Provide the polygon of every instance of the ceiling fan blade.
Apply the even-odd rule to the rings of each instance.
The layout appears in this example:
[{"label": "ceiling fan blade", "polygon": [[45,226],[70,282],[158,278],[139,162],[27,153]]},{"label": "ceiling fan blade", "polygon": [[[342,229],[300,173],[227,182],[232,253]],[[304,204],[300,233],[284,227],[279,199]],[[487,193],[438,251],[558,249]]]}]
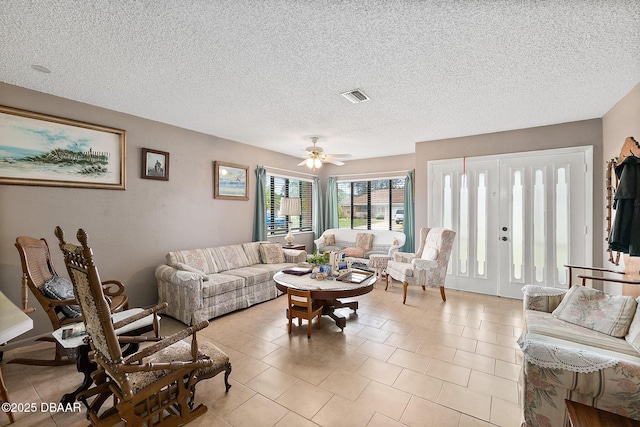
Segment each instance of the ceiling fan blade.
[{"label": "ceiling fan blade", "polygon": [[341,161],[329,158],[327,158],[323,160],[323,162],[330,163],[335,165],[340,166],[344,165],[345,163]]},{"label": "ceiling fan blade", "polygon": [[327,156],[331,158],[338,159],[345,159],[350,158],[353,156],[350,154],[324,154]]},{"label": "ceiling fan blade", "polygon": [[304,160],[297,165],[298,166],[302,166],[306,164],[306,159]]}]

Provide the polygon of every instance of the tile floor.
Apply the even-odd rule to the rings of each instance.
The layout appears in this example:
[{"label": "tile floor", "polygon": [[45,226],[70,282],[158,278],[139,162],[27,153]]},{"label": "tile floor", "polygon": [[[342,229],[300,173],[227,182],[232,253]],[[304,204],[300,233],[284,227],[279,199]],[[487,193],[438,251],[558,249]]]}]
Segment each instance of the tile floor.
[{"label": "tile floor", "polygon": [[[518,378],[522,355],[516,344],[522,325],[521,301],[448,290],[446,303],[442,303],[438,289],[409,288],[406,306],[401,303],[402,287],[397,281],[386,293],[382,282],[371,293],[358,298],[360,305],[357,314],[345,309],[340,311],[349,318],[343,332],[327,317],[323,318],[322,330],[313,329],[311,340],[306,337],[306,325],[295,327],[291,337],[287,333],[284,296],[262,304],[212,320],[208,328],[199,333],[200,339],[209,339],[229,354],[233,368],[230,380],[233,388],[225,395],[222,375],[199,384],[196,398],[208,406],[208,413],[192,422],[191,426],[278,427],[301,426],[412,426],[464,427],[493,425],[515,427],[520,425],[521,411],[519,403]],[[74,365],[51,368],[6,364],[19,349],[5,354],[2,370],[13,403],[36,403],[39,409],[34,413],[16,413],[16,426],[81,426],[87,424],[84,413],[52,413],[40,410],[42,402],[58,402],[62,394],[74,389],[82,380]],[[164,335],[180,330],[184,325],[166,316],[162,322]],[[0,413],[0,426],[8,423],[6,416]]]}]

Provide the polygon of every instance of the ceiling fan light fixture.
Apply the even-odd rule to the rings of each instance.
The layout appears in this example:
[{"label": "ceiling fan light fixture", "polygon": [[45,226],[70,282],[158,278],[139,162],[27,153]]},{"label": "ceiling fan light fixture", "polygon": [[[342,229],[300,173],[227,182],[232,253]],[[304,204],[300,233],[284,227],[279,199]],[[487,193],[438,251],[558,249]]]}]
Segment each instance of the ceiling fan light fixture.
[{"label": "ceiling fan light fixture", "polygon": [[320,168],[322,166],[322,162],[319,158],[315,158],[313,161],[313,167],[316,168]]},{"label": "ceiling fan light fixture", "polygon": [[314,159],[312,158],[307,158],[305,163],[308,168],[311,169],[313,168],[314,163]]}]

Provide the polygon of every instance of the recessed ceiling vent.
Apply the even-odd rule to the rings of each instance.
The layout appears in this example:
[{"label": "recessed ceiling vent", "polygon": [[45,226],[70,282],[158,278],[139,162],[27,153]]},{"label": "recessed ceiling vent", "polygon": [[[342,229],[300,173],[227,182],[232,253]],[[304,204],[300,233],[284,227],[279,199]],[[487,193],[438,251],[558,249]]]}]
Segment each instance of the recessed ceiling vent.
[{"label": "recessed ceiling vent", "polygon": [[359,89],[355,89],[347,92],[341,93],[341,95],[353,103],[358,103],[370,100],[370,98],[363,92]]}]

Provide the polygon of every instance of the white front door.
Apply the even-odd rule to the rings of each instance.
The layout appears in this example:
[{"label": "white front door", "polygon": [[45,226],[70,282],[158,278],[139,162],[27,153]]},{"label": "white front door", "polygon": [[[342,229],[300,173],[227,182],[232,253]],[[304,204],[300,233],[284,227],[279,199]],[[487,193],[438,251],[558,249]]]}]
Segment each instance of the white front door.
[{"label": "white front door", "polygon": [[450,288],[508,297],[522,298],[521,287],[526,284],[566,287],[567,278],[564,263],[586,264],[591,258],[592,180],[591,166],[592,150],[589,146],[570,149],[549,150],[508,155],[467,158],[429,162],[430,192],[429,225],[454,229],[457,233],[446,284]]}]

